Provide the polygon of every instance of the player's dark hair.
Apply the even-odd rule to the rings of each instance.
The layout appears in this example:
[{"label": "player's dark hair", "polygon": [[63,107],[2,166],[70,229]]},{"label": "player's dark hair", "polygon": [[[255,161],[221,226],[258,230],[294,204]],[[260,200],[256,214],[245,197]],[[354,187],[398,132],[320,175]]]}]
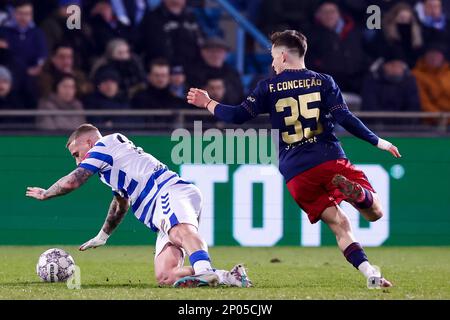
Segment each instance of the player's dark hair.
[{"label": "player's dark hair", "polygon": [[274,47],[284,46],[288,48],[288,49],[292,51],[296,51],[300,57],[304,57],[306,53],[307,49],[307,39],[305,35],[298,31],[294,30],[287,30],[280,32],[274,32],[270,38],[272,43]]},{"label": "player's dark hair", "polygon": [[70,136],[66,144],[66,148],[68,148],[71,143],[79,137],[84,134],[88,132],[97,131],[99,131],[98,128],[91,124],[87,123],[80,125]]}]

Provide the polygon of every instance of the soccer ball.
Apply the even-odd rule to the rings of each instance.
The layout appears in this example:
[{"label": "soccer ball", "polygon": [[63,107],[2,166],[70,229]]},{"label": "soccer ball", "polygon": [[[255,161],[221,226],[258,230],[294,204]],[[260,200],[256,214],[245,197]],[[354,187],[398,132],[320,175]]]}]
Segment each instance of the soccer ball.
[{"label": "soccer ball", "polygon": [[36,268],[37,275],[45,282],[60,282],[67,281],[74,272],[75,268],[75,263],[72,257],[68,253],[61,249],[53,248],[46,251],[40,255]]}]

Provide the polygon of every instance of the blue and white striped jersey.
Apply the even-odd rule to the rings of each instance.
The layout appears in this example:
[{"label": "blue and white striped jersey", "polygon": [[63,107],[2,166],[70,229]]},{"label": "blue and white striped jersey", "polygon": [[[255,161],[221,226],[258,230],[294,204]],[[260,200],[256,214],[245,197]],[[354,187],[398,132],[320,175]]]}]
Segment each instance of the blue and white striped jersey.
[{"label": "blue and white striped jersey", "polygon": [[89,150],[84,159],[78,166],[99,174],[101,181],[112,188],[114,194],[118,194],[123,197],[130,199],[132,209],[136,217],[148,227],[155,231],[158,231],[152,224],[152,216],[155,209],[156,199],[165,187],[178,183],[187,183],[180,178],[177,173],[171,171],[162,163],[154,157],[135,145],[123,135],[118,133],[114,133],[103,137]]}]

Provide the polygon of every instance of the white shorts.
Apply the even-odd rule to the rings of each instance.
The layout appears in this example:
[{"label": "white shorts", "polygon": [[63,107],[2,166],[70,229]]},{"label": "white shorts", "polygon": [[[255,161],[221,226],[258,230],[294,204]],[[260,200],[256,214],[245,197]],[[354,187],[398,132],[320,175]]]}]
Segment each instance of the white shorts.
[{"label": "white shorts", "polygon": [[[155,227],[159,229],[155,247],[155,258],[160,254],[165,247],[167,243],[170,243],[168,232],[174,226],[181,223],[190,224],[194,226],[198,229],[199,220],[202,206],[202,196],[200,190],[194,184],[176,184],[166,187],[157,198],[152,222]],[[182,249],[183,255],[185,251]]]}]

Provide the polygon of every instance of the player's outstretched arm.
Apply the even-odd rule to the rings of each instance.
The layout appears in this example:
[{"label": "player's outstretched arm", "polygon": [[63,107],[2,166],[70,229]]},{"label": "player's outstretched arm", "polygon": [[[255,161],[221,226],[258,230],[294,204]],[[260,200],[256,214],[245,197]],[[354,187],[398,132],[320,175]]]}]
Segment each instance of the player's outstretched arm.
[{"label": "player's outstretched arm", "polygon": [[187,95],[187,99],[188,103],[194,105],[199,108],[203,108],[207,110],[220,120],[228,123],[241,124],[255,117],[256,115],[249,114],[251,113],[241,105],[235,106],[231,106],[222,104],[210,98],[207,92],[203,90],[196,88],[191,88]]},{"label": "player's outstretched arm", "polygon": [[199,108],[208,109],[213,115],[217,105],[219,104],[218,102],[210,98],[208,93],[207,92],[207,91],[196,88],[191,88],[188,93],[187,95],[187,99],[188,103],[193,105]]},{"label": "player's outstretched arm", "polygon": [[27,187],[26,196],[34,198],[40,200],[46,200],[58,196],[64,195],[78,188],[82,185],[93,175],[92,171],[79,167],[76,169],[66,176],[65,176],[60,179],[49,188],[47,190],[42,188],[36,187]]},{"label": "player's outstretched arm", "polygon": [[121,222],[125,216],[130,206],[129,200],[118,195],[115,195],[110,205],[106,219],[100,231],[97,236],[80,246],[79,250],[84,251],[91,248],[95,248],[99,246],[105,245],[109,237]]}]

